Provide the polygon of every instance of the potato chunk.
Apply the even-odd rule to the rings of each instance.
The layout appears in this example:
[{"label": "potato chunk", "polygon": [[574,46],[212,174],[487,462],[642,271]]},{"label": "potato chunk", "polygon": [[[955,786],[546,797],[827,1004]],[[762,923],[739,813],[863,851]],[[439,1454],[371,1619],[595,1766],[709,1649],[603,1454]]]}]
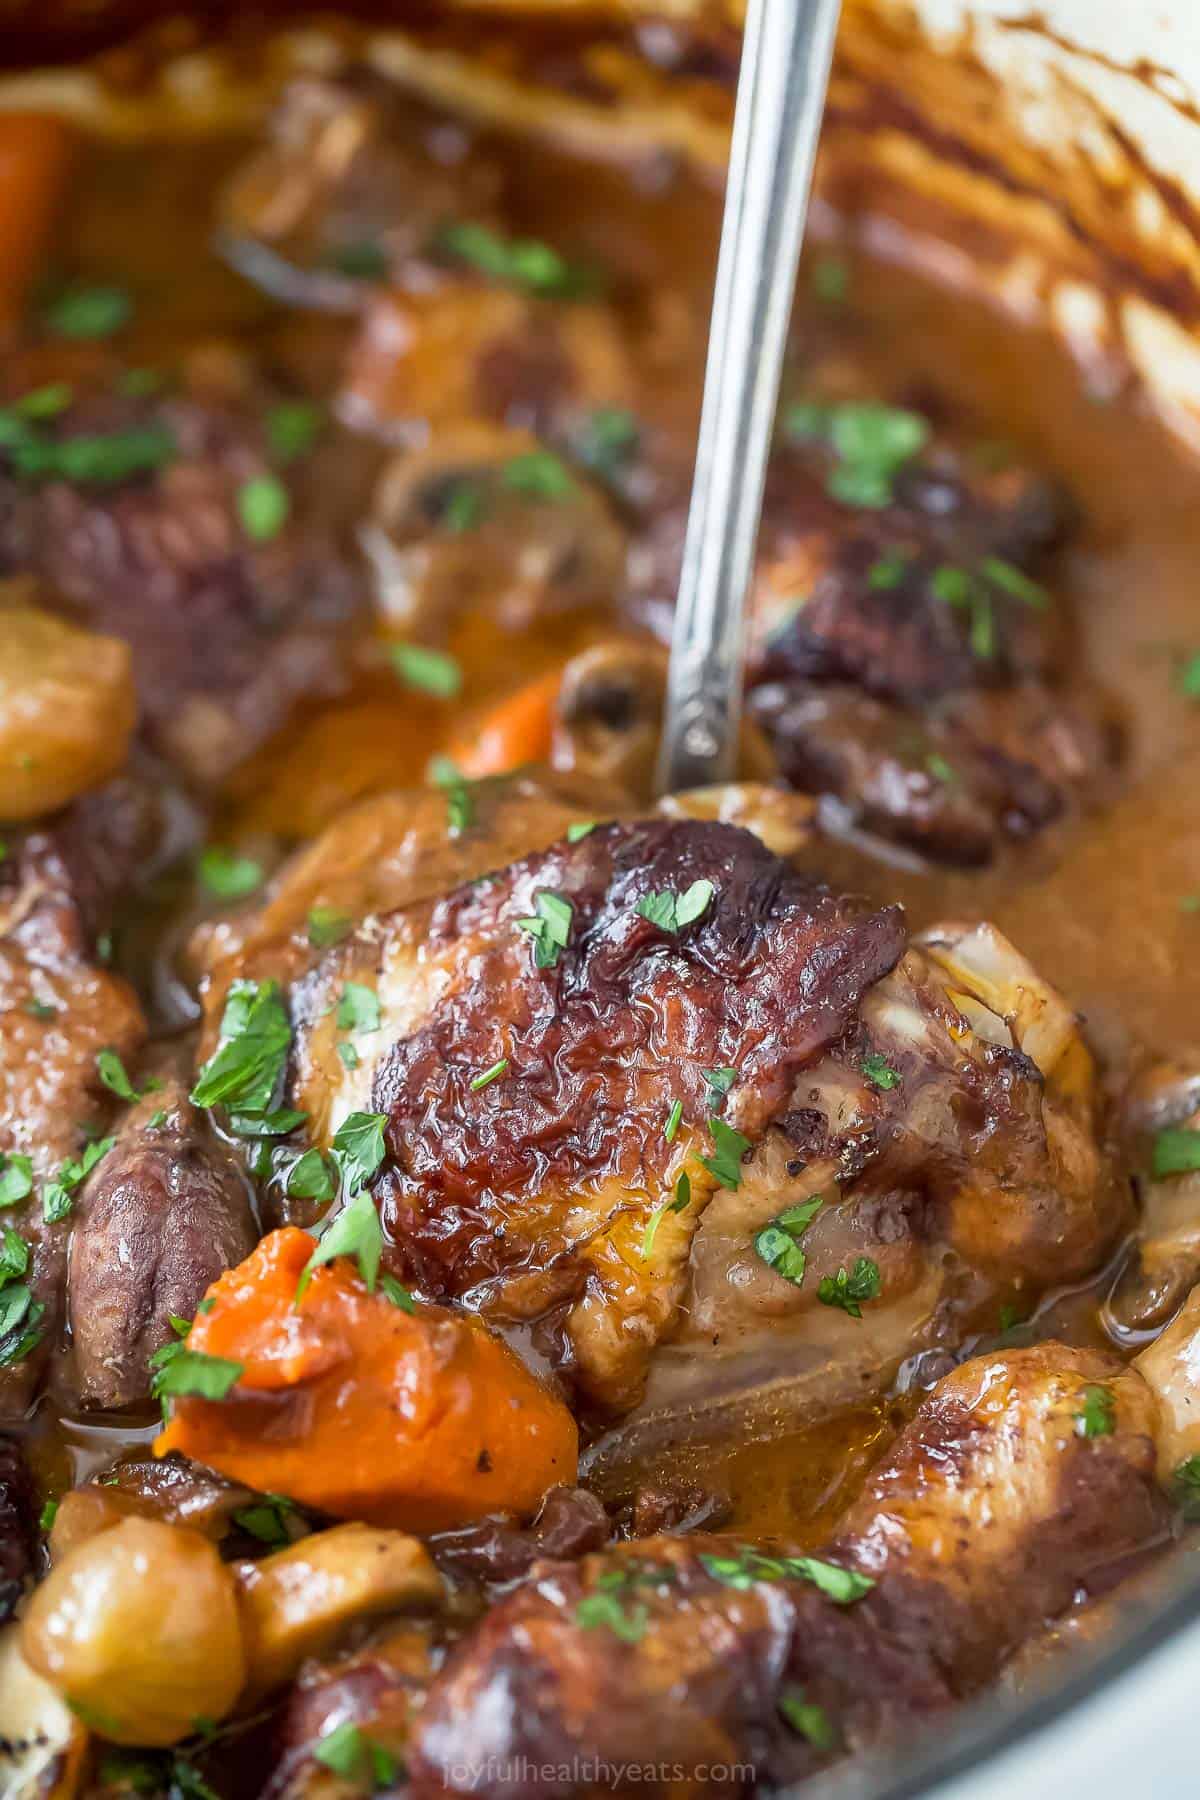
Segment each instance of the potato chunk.
[{"label": "potato chunk", "polygon": [[129,648],[118,640],[83,631],[34,606],[22,603],[6,606],[0,600],[0,819],[23,820],[53,811],[104,780],[123,765],[135,721],[136,709]]}]

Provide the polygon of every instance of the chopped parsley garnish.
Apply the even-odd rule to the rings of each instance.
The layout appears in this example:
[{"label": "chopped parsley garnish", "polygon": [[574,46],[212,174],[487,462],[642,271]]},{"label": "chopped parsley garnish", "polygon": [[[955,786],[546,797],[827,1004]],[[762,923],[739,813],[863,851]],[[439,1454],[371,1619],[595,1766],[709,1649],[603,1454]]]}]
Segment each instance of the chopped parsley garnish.
[{"label": "chopped parsley garnish", "polygon": [[1089,1384],[1081,1391],[1082,1407],[1074,1416],[1078,1435],[1089,1438],[1111,1435],[1115,1429],[1115,1397],[1109,1387],[1099,1384]]},{"label": "chopped parsley garnish", "polygon": [[825,256],[819,259],[813,267],[812,276],[812,290],[816,298],[828,305],[840,305],[846,300],[849,289],[850,274],[848,265],[840,257]]},{"label": "chopped parsley garnish", "polygon": [[568,825],[566,832],[567,843],[574,844],[580,842],[596,829],[597,821],[577,821]]},{"label": "chopped parsley garnish", "polygon": [[288,518],[291,506],[288,490],[280,479],[273,475],[260,475],[247,480],[239,487],[236,498],[238,517],[247,535],[255,542],[267,542],[277,536]]},{"label": "chopped parsley garnish", "polygon": [[43,1217],[47,1223],[56,1223],[67,1217],[72,1210],[73,1202],[71,1191],[59,1181],[50,1181],[44,1186],[42,1192],[42,1203]]},{"label": "chopped parsley garnish", "polygon": [[336,1024],[338,1029],[358,1033],[370,1033],[379,1029],[382,1013],[380,1000],[375,990],[362,984],[348,981],[343,987],[336,1011]]},{"label": "chopped parsley garnish", "polygon": [[114,1048],[106,1047],[98,1052],[96,1058],[97,1073],[103,1085],[117,1097],[128,1102],[134,1102],[142,1097],[140,1092],[133,1086],[119,1054]]},{"label": "chopped parsley garnish", "polygon": [[285,1071],[292,1038],[291,1026],[277,982],[234,981],[228,991],[216,1050],[203,1066],[190,1096],[193,1105],[208,1108],[221,1104],[228,1108],[236,1129],[243,1135],[242,1119],[251,1124],[271,1114]]},{"label": "chopped parsley garnish", "polygon": [[669,890],[652,892],[642,897],[636,904],[637,913],[665,932],[676,934],[703,916],[711,902],[715,891],[712,881],[700,879],[693,882],[684,893],[677,895]]},{"label": "chopped parsley garnish", "polygon": [[53,1529],[59,1506],[59,1501],[49,1498],[44,1504],[39,1515],[38,1524],[41,1531],[47,1534]]},{"label": "chopped parsley garnish", "polygon": [[315,948],[326,949],[345,939],[353,929],[353,920],[346,912],[328,905],[318,905],[310,910],[307,917],[306,926],[308,941]]},{"label": "chopped parsley garnish", "polygon": [[244,1372],[244,1363],[189,1349],[181,1342],[170,1342],[150,1357],[150,1365],[153,1371],[151,1393],[159,1399],[188,1396],[218,1401],[225,1399]]},{"label": "chopped parsley garnish", "polygon": [[348,1042],[341,1042],[336,1045],[336,1050],[339,1060],[347,1071],[352,1072],[360,1066],[360,1058],[357,1050],[354,1045]]},{"label": "chopped parsley garnish", "polygon": [[573,915],[572,904],[562,896],[550,890],[540,890],[535,897],[535,915],[516,920],[517,927],[531,936],[534,942],[534,961],[538,970],[557,966],[560,952],[568,945]]},{"label": "chopped parsley garnish", "polygon": [[305,454],[315,442],[324,425],[324,414],[319,406],[303,401],[281,403],[267,414],[265,423],[268,443],[272,452],[278,460],[286,464]]},{"label": "chopped parsley garnish", "polygon": [[116,382],[117,391],[123,395],[133,398],[145,398],[160,392],[167,384],[168,377],[160,370],[150,367],[138,367],[121,372]]},{"label": "chopped parsley garnish", "polygon": [[1200,1130],[1185,1128],[1169,1128],[1157,1133],[1154,1140],[1152,1159],[1152,1172],[1156,1178],[1200,1170]]},{"label": "chopped parsley garnish", "polygon": [[324,1736],[312,1749],[313,1758],[344,1779],[374,1788],[391,1785],[397,1779],[398,1767],[395,1758],[381,1746],[371,1741],[354,1722],[346,1721]]},{"label": "chopped parsley garnish", "polygon": [[669,1111],[663,1129],[663,1135],[668,1144],[673,1142],[683,1115],[683,1102],[676,1098]]},{"label": "chopped parsley garnish", "polygon": [[36,420],[57,417],[70,408],[74,397],[74,390],[70,383],[58,382],[42,386],[25,394],[4,411],[5,417],[15,415],[18,420]]},{"label": "chopped parsley garnish", "polygon": [[552,501],[566,498],[575,491],[575,483],[565,464],[550,451],[536,450],[509,459],[502,468],[501,481],[504,487],[525,497]]},{"label": "chopped parsley garnish", "polygon": [[784,417],[784,433],[794,441],[827,440],[837,460],[827,479],[828,493],[848,506],[877,510],[888,505],[893,497],[893,480],[900,470],[923,450],[930,436],[929,422],[914,412],[873,402],[848,402],[832,405],[804,402],[789,407]]},{"label": "chopped parsley garnish", "polygon": [[868,572],[868,588],[875,590],[888,590],[900,584],[904,577],[908,564],[908,559],[899,553],[890,553],[874,561]]},{"label": "chopped parsley garnish", "polygon": [[457,535],[473,529],[486,516],[488,509],[488,498],[486,490],[478,480],[468,477],[463,477],[451,483],[445,492],[437,522],[446,530]]},{"label": "chopped parsley garnish", "polygon": [[899,1084],[901,1078],[898,1071],[893,1068],[881,1054],[871,1053],[863,1058],[861,1066],[863,1076],[876,1087],[885,1091],[893,1089]]},{"label": "chopped parsley garnish", "polygon": [[575,451],[580,461],[594,473],[604,478],[614,478],[636,452],[640,441],[640,427],[635,415],[624,409],[602,407],[592,411],[583,422],[575,444]]},{"label": "chopped parsley garnish", "polygon": [[16,473],[29,479],[63,480],[81,485],[112,486],[161,468],[176,454],[175,438],[164,425],[148,425],[102,435],[83,435],[56,441],[45,440],[32,435],[6,447]]},{"label": "chopped parsley garnish", "polygon": [[394,643],[389,648],[389,657],[396,675],[410,687],[438,698],[449,699],[458,695],[462,687],[462,671],[455,658],[441,651],[421,645],[406,643]]},{"label": "chopped parsley garnish", "polygon": [[42,316],[46,328],[55,335],[78,340],[101,339],[111,336],[127,324],[132,314],[132,302],[126,290],[111,284],[81,285],[68,286],[52,298],[44,308]]},{"label": "chopped parsley garnish", "polygon": [[584,1629],[606,1628],[623,1642],[632,1644],[640,1641],[645,1634],[649,1621],[648,1607],[641,1603],[632,1604],[627,1610],[615,1593],[602,1591],[589,1594],[578,1602],[575,1609],[575,1620]]},{"label": "chopped parsley garnish", "polygon": [[1179,666],[1176,679],[1176,684],[1180,693],[1190,699],[1200,699],[1200,653],[1195,653],[1186,658]]},{"label": "chopped parsley garnish", "polygon": [[790,1689],[780,1695],[778,1702],[779,1713],[794,1730],[809,1741],[815,1749],[823,1751],[832,1748],[836,1740],[836,1734],[826,1711],[819,1705],[806,1701],[802,1689]]},{"label": "chopped parsley garnish", "polygon": [[385,1272],[380,1275],[380,1288],[386,1299],[399,1310],[412,1315],[416,1312],[416,1303],[410,1291],[390,1273]]},{"label": "chopped parsley garnish", "polygon": [[211,845],[203,850],[198,860],[197,871],[201,882],[206,889],[219,899],[233,900],[245,897],[257,889],[264,879],[264,872],[260,863],[225,846]]},{"label": "chopped parsley garnish", "polygon": [[41,1339],[40,1325],[45,1313],[45,1303],[35,1301],[29,1288],[23,1283],[9,1283],[0,1289],[0,1366],[7,1366],[23,1360]]},{"label": "chopped parsley garnish", "polygon": [[750,1148],[750,1141],[718,1117],[710,1116],[708,1123],[715,1147],[713,1156],[699,1158],[704,1167],[721,1186],[736,1192],[741,1180],[741,1159]]},{"label": "chopped parsley garnish", "polygon": [[347,1193],[353,1196],[373,1179],[384,1159],[385,1151],[384,1129],[387,1122],[387,1114],[358,1111],[348,1115],[333,1138],[332,1150],[339,1167]]},{"label": "chopped parsley garnish", "polygon": [[451,833],[456,835],[470,827],[475,819],[474,801],[469,782],[449,757],[438,756],[431,759],[428,772],[430,780],[445,792],[447,811],[447,823]]},{"label": "chopped parsley garnish", "polygon": [[448,225],[439,235],[437,246],[443,253],[474,268],[490,278],[534,293],[567,298],[581,297],[596,290],[598,283],[594,272],[570,262],[548,244],[535,240],[508,239],[482,225],[470,221]]},{"label": "chopped parsley garnish", "polygon": [[855,1319],[862,1319],[862,1303],[878,1298],[882,1290],[882,1282],[878,1265],[869,1258],[859,1256],[852,1272],[841,1267],[833,1277],[822,1277],[818,1287],[818,1299],[822,1304],[839,1308]]},{"label": "chopped parsley garnish", "polygon": [[309,1148],[290,1166],[285,1179],[285,1190],[289,1196],[324,1201],[332,1199],[336,1189],[334,1174],[325,1156],[317,1148]]},{"label": "chopped parsley garnish", "polygon": [[377,1211],[370,1193],[364,1190],[348,1203],[332,1222],[319,1241],[303,1271],[297,1286],[294,1303],[298,1307],[315,1270],[341,1256],[354,1259],[369,1293],[375,1292],[383,1246],[382,1232]]},{"label": "chopped parsley garnish", "polygon": [[823,1204],[823,1196],[817,1196],[784,1210],[754,1236],[754,1249],[759,1258],[781,1276],[798,1287],[803,1283],[807,1258],[801,1246],[802,1237]]},{"label": "chopped parsley garnish", "polygon": [[711,1091],[714,1105],[718,1105],[725,1100],[740,1076],[738,1069],[732,1066],[723,1066],[708,1070],[701,1070],[702,1077]]},{"label": "chopped parsley garnish", "polygon": [[673,1199],[660,1205],[650,1216],[645,1229],[641,1250],[642,1260],[649,1260],[660,1222],[667,1212],[679,1213],[685,1210],[691,1201],[691,1186],[690,1179],[686,1171],[681,1171],[676,1181]]},{"label": "chopped parsley garnish", "polygon": [[927,773],[935,780],[945,786],[954,786],[958,780],[958,775],[952,764],[940,753],[932,752],[926,756],[924,766]]},{"label": "chopped parsley garnish", "polygon": [[327,266],[348,279],[366,281],[380,281],[387,275],[389,270],[389,259],[385,249],[381,244],[368,240],[347,243],[333,250],[327,260]]},{"label": "chopped parsley garnish", "polygon": [[109,1137],[87,1144],[79,1158],[66,1161],[60,1167],[55,1178],[44,1185],[41,1196],[43,1215],[47,1223],[56,1223],[68,1216],[72,1208],[74,1193],[96,1165],[115,1146],[116,1138]]},{"label": "chopped parsley garnish", "polygon": [[471,1091],[476,1092],[482,1090],[501,1077],[509,1066],[509,1059],[505,1057],[495,1062],[487,1068],[473,1076],[469,1084]]},{"label": "chopped parsley garnish", "polygon": [[1008,595],[1033,608],[1043,610],[1049,606],[1049,597],[1046,589],[1027,575],[1018,567],[1005,559],[993,555],[983,558],[978,567],[981,575]]},{"label": "chopped parsley garnish", "polygon": [[31,1194],[33,1187],[32,1163],[29,1156],[17,1151],[0,1157],[0,1209],[15,1205]]},{"label": "chopped parsley garnish", "polygon": [[1172,1479],[1172,1491],[1175,1502],[1187,1520],[1194,1521],[1200,1517],[1200,1455],[1193,1455],[1180,1463],[1174,1471]]},{"label": "chopped parsley garnish", "polygon": [[24,1274],[28,1268],[30,1257],[29,1246],[12,1227],[5,1224],[0,1239],[0,1286]]},{"label": "chopped parsley garnish", "polygon": [[701,1554],[699,1562],[713,1578],[740,1591],[747,1591],[758,1582],[776,1582],[792,1579],[808,1580],[836,1605],[849,1605],[861,1598],[875,1586],[874,1580],[858,1572],[809,1556],[771,1556],[745,1546],[731,1555]]},{"label": "chopped parsley garnish", "polygon": [[294,1503],[287,1497],[275,1494],[266,1494],[258,1502],[235,1511],[232,1516],[235,1524],[262,1543],[275,1547],[287,1544],[292,1540],[287,1521],[295,1512]]}]

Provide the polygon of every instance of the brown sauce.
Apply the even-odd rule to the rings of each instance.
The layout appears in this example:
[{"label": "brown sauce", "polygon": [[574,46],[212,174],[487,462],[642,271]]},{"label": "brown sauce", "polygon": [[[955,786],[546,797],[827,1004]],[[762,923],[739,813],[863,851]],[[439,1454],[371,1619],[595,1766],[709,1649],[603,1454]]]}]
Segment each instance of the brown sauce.
[{"label": "brown sauce", "polygon": [[[1200,773],[1200,706],[1177,691],[1177,661],[1200,647],[1196,600],[1200,529],[1196,469],[1131,397],[1094,398],[1059,347],[969,302],[956,302],[896,268],[849,258],[847,301],[834,313],[802,279],[797,326],[843,342],[862,369],[892,391],[935,374],[984,438],[1011,441],[1070,486],[1082,524],[1059,562],[1055,586],[1073,609],[1087,664],[1118,700],[1125,748],[1111,803],[974,874],[953,873],[849,843],[823,846],[817,861],[829,880],[908,907],[914,923],[964,916],[992,918],[1077,1004],[1116,1074],[1143,1055],[1186,1053],[1200,1042],[1200,914],[1187,904],[1200,890],[1195,792]],[[287,312],[223,266],[206,241],[211,192],[245,147],[218,141],[156,150],[155,182],[143,181],[143,150],[94,149],[79,168],[60,256],[62,270],[119,271],[134,293],[141,321],[129,360],[155,366],[197,335],[230,338],[322,385],[350,328],[345,321]],[[403,692],[369,657],[344,698],[303,709],[287,732],[232,777],[210,821],[195,820],[195,839],[256,837],[281,850],[312,835],[358,797],[423,781],[430,756],[470,729],[492,699],[555,664],[596,635],[604,620],[586,615],[515,637],[479,616],[466,618],[449,642],[464,671],[464,703],[453,711]],[[661,186],[573,163],[514,155],[523,224],[615,266],[654,289],[669,349],[646,407],[685,440],[699,390],[718,199],[680,174]],[[765,1443],[728,1443],[700,1457],[697,1472],[730,1498],[737,1528],[819,1541],[904,1413],[903,1396],[895,1406],[833,1419],[817,1430]],[[43,1411],[30,1429],[42,1478],[55,1490],[85,1477],[118,1452],[139,1450],[152,1432],[148,1422],[53,1420]],[[153,997],[175,986],[167,966],[182,938],[169,883],[161,900],[125,928],[123,958]],[[1080,1293],[1045,1304],[1031,1336],[1057,1330],[1078,1342],[1104,1341],[1097,1311],[1108,1273]]]}]

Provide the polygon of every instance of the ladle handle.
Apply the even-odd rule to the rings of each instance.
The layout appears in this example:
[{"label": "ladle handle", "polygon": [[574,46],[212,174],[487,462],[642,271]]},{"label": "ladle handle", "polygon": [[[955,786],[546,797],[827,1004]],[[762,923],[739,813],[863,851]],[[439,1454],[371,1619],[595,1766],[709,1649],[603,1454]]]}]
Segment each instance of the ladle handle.
[{"label": "ladle handle", "polygon": [[666,711],[658,771],[660,793],[727,780],[735,770],[741,711],[745,601],[751,576],[788,325],[841,0],[749,0],[738,88],[722,231],[714,293],[698,448],[672,641]]}]

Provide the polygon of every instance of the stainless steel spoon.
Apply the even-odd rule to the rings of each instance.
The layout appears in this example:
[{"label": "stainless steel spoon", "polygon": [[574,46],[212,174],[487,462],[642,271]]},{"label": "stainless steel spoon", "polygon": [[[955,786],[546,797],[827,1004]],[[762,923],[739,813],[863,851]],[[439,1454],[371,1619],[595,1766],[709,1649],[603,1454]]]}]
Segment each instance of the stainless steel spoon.
[{"label": "stainless steel spoon", "polygon": [[750,0],[743,47],[712,315],[697,456],[672,641],[666,713],[658,770],[660,793],[729,779],[734,772],[741,711],[745,599],[751,575],[787,330],[841,0]]}]

